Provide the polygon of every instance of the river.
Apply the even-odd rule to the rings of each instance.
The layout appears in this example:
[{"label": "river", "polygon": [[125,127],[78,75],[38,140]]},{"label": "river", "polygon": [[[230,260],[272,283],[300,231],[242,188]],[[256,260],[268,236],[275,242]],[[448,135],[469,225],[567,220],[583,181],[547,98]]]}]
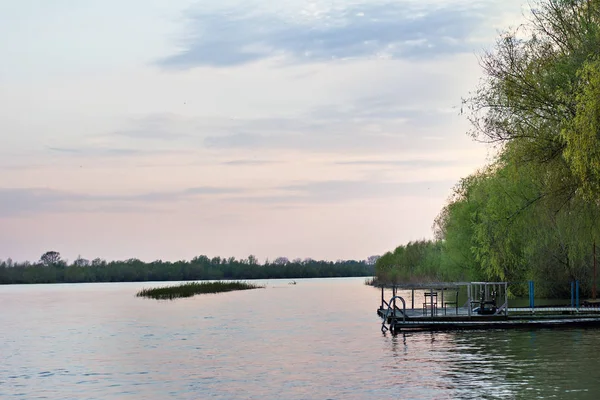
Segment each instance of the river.
[{"label": "river", "polygon": [[380,299],[379,290],[363,285],[364,278],[297,280],[297,285],[289,285],[287,280],[257,281],[266,284],[265,289],[206,295],[172,301],[157,301],[133,296],[140,289],[169,283],[110,283],[0,286],[0,398],[45,399],[350,399],[523,399],[546,398],[596,399],[600,390],[600,329],[554,329],[401,334],[395,337],[382,334],[376,312]]}]

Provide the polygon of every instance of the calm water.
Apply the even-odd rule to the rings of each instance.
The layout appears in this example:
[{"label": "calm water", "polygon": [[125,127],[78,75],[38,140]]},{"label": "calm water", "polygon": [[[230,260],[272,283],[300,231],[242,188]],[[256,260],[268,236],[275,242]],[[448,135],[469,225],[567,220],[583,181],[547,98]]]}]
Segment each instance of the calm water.
[{"label": "calm water", "polygon": [[600,330],[575,329],[519,331],[479,331],[455,333],[424,333],[393,336],[380,334],[380,321],[375,313],[380,292],[363,284],[364,278],[301,280],[294,286],[278,280],[265,281],[267,289],[198,296],[169,303],[133,297],[138,289],[164,284],[134,283],[19,286],[0,286],[0,398],[53,399],[359,399],[545,398],[596,399],[600,397]]}]

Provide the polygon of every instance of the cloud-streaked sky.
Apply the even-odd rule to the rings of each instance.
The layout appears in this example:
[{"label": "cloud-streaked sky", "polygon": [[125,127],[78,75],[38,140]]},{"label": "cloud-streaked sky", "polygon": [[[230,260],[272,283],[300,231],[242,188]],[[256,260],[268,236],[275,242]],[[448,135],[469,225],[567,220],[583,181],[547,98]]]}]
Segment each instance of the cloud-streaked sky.
[{"label": "cloud-streaked sky", "polygon": [[37,260],[44,251],[55,250],[71,260],[80,255],[87,258],[162,260],[190,259],[196,255],[272,258],[279,256],[336,259],[360,259],[382,253],[408,241],[431,236],[431,224],[459,178],[484,164],[489,150],[467,137],[468,122],[459,112],[461,99],[474,89],[482,73],[476,56],[493,45],[498,31],[518,24],[522,18],[522,1],[510,0],[300,1],[190,1],[0,0],[0,259]]}]

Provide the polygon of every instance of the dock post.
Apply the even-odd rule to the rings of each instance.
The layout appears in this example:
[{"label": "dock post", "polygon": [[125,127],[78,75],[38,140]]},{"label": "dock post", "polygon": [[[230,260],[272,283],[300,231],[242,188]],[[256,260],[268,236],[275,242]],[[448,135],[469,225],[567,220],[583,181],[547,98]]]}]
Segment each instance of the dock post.
[{"label": "dock post", "polygon": [[574,296],[574,290],[575,282],[573,281],[571,281],[571,307],[573,308],[575,307]]},{"label": "dock post", "polygon": [[597,269],[596,248],[596,242],[594,239],[593,248],[593,261],[594,267],[592,293],[592,299],[596,301],[597,282],[597,278],[596,280],[597,274]]},{"label": "dock post", "polygon": [[534,281],[529,281],[529,292],[530,308],[534,309]]},{"label": "dock post", "polygon": [[414,287],[411,292],[411,307],[414,312]]},{"label": "dock post", "polygon": [[575,281],[576,291],[576,308],[579,309],[579,281],[577,280]]},{"label": "dock post", "polygon": [[[434,317],[434,303],[433,294],[434,290],[432,287],[430,290],[431,295],[430,298],[431,308],[431,312],[432,320]],[[436,297],[436,308],[437,306],[437,295]]]},{"label": "dock post", "polygon": [[467,286],[467,302],[468,316],[471,317],[471,286],[470,282]]},{"label": "dock post", "polygon": [[483,296],[484,301],[488,301],[489,299],[489,288],[487,283],[485,283],[483,284],[483,288],[484,298]]},{"label": "dock post", "polygon": [[505,302],[506,305],[505,310],[505,316],[508,316],[508,291],[507,286],[508,288],[508,282],[505,282],[504,284]]},{"label": "dock post", "polygon": [[384,287],[382,284],[381,291],[381,304],[380,309],[383,309],[385,299],[384,301]]}]

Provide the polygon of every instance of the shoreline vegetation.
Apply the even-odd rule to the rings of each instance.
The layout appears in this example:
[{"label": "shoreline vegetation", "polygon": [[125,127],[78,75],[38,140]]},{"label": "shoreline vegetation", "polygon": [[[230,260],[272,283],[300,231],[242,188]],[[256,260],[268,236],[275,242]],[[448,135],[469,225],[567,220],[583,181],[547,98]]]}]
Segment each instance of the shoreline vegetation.
[{"label": "shoreline vegetation", "polygon": [[33,284],[66,283],[169,281],[235,280],[256,279],[285,279],[374,276],[375,255],[366,260],[357,261],[353,260],[319,261],[307,258],[290,260],[284,257],[280,257],[272,261],[267,260],[260,264],[254,255],[244,259],[217,257],[209,258],[203,254],[188,261],[184,260],[173,262],[159,260],[147,263],[135,258],[121,261],[108,261],[97,258],[91,261],[80,257],[70,263],[62,258],[57,251],[48,251],[42,255],[39,261],[34,263],[27,262],[16,263],[11,260],[0,261],[0,284]]},{"label": "shoreline vegetation", "polygon": [[239,281],[227,282],[218,281],[214,282],[190,282],[169,286],[153,288],[144,288],[137,293],[135,297],[145,297],[160,300],[173,300],[179,298],[191,297],[198,294],[212,294],[232,291],[256,289],[261,288],[265,288],[265,286],[246,282]]},{"label": "shoreline vegetation", "polygon": [[571,281],[579,280],[583,297],[596,294],[596,245],[600,240],[600,79],[600,0],[533,0],[524,24],[500,33],[494,47],[479,57],[483,75],[477,87],[461,102],[460,113],[465,115],[471,124],[470,137],[491,146],[491,162],[457,183],[447,203],[433,222],[434,239],[409,242],[383,255],[376,263],[376,281],[392,283],[416,281],[510,281],[514,295],[526,295],[529,279],[536,283],[536,295],[552,298],[569,298]]}]

